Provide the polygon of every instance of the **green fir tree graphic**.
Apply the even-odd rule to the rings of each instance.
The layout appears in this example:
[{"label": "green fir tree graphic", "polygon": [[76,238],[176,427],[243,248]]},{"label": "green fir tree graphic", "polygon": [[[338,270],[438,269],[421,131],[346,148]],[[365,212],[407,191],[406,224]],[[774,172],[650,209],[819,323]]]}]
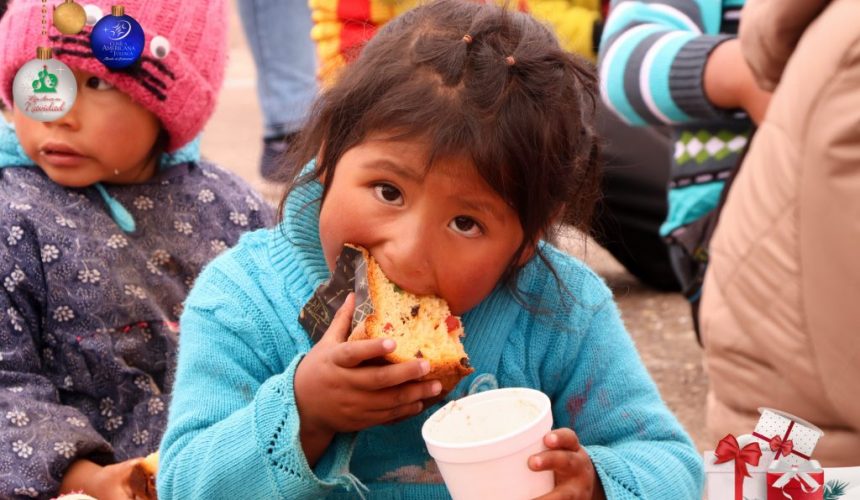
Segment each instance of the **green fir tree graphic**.
[{"label": "green fir tree graphic", "polygon": [[845,482],[837,480],[832,480],[825,483],[824,500],[837,500],[843,496],[849,485]]}]

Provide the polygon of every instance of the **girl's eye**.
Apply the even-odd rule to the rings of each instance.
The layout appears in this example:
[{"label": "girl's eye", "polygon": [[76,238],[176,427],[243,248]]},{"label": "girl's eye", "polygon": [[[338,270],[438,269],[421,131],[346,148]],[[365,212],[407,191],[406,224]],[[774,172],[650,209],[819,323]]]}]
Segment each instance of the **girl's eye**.
[{"label": "girl's eye", "polygon": [[375,193],[378,198],[385,203],[398,205],[402,204],[402,195],[400,191],[392,185],[381,183],[374,186]]},{"label": "girl's eye", "polygon": [[113,85],[100,78],[93,76],[88,79],[86,83],[86,87],[98,90],[109,90],[114,88]]},{"label": "girl's eye", "polygon": [[465,216],[458,216],[453,219],[449,225],[450,228],[468,237],[476,237],[482,235],[483,231],[480,225],[472,218]]}]

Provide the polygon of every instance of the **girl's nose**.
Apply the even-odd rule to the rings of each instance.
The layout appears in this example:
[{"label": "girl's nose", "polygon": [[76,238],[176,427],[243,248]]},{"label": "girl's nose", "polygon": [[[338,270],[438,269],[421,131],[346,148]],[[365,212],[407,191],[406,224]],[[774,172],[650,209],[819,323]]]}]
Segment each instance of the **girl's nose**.
[{"label": "girl's nose", "polygon": [[409,227],[395,227],[384,246],[381,265],[390,280],[406,291],[419,295],[435,294],[434,276],[431,255],[433,244],[429,233],[419,223]]}]

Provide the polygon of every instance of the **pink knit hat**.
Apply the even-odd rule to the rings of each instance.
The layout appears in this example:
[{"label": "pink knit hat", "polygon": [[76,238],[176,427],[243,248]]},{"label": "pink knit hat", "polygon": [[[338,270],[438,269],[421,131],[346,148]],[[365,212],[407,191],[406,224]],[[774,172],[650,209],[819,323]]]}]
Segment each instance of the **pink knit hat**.
[{"label": "pink knit hat", "polygon": [[226,63],[227,37],[227,13],[225,0],[76,0],[90,12],[90,5],[96,6],[106,15],[110,14],[112,5],[124,5],[125,13],[138,21],[145,32],[145,46],[139,62],[124,70],[111,70],[95,58],[90,47],[91,19],[81,33],[73,36],[63,35],[51,25],[52,7],[59,3],[55,0],[48,1],[48,42],[41,35],[42,2],[38,0],[13,0],[0,23],[0,95],[8,107],[12,104],[12,86],[15,75],[22,65],[36,56],[36,47],[47,44],[53,49],[53,57],[76,69],[94,74],[115,86],[158,117],[169,136],[168,152],[172,152],[189,142],[200,133],[213,111],[223,79]]}]

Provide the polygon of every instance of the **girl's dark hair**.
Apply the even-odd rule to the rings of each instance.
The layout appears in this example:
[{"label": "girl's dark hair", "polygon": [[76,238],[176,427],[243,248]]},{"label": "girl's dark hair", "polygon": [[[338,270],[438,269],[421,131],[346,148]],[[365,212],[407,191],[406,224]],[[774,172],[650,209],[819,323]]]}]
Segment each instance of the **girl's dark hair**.
[{"label": "girl's dark hair", "polygon": [[[521,255],[541,237],[553,234],[553,224],[565,214],[565,220],[587,234],[599,192],[598,143],[594,127],[596,77],[591,63],[563,50],[550,30],[530,16],[493,5],[457,0],[437,0],[409,11],[385,25],[365,47],[361,53],[318,98],[286,164],[286,178],[292,182],[289,190],[312,179],[324,179],[323,198],[328,191],[336,164],[345,152],[375,132],[391,132],[395,139],[419,138],[430,143],[428,169],[440,158],[463,156],[472,160],[480,176],[517,212],[525,236],[502,280],[509,285],[514,284]],[[301,176],[302,168],[313,159],[317,160],[313,171]],[[285,196],[278,212],[284,216]]]}]

